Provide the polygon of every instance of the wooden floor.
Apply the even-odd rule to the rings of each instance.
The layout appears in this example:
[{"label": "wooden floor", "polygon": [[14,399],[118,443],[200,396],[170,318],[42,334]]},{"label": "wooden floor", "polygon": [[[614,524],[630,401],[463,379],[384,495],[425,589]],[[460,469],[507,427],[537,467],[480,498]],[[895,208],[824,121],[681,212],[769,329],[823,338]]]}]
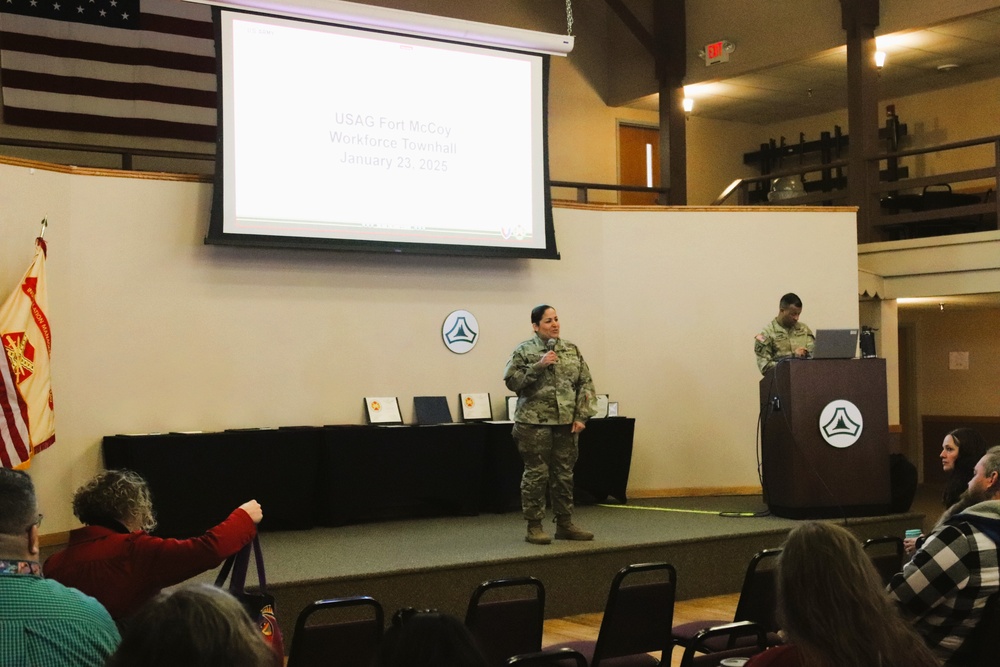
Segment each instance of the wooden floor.
[{"label": "wooden floor", "polygon": [[[602,616],[599,612],[549,620],[544,622],[543,646],[549,646],[564,642],[586,640],[596,640]],[[674,626],[700,619],[719,619],[732,620],[740,594],[731,594],[680,601],[676,602],[673,622]],[[682,653],[679,649],[672,653],[670,666],[679,667]]]}]

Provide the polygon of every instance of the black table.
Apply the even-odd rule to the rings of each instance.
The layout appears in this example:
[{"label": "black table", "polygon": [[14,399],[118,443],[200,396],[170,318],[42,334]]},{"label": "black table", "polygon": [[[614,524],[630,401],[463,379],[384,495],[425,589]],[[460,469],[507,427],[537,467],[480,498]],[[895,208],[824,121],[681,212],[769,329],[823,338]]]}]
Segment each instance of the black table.
[{"label": "black table", "polygon": [[[208,433],[182,433],[106,436],[102,442],[106,468],[129,468],[141,474],[150,484],[159,521],[158,536],[183,537],[199,534],[222,520],[235,507],[253,497],[265,508],[260,530],[284,530],[339,525],[394,518],[440,515],[471,515],[481,512],[505,512],[519,509],[519,483],[523,467],[511,436],[510,423],[466,423],[449,425],[385,427],[366,426],[285,427],[277,429],[242,429]],[[610,498],[625,503],[635,420],[620,417],[590,421],[580,437],[580,455],[575,474],[577,503],[602,502]]]}]

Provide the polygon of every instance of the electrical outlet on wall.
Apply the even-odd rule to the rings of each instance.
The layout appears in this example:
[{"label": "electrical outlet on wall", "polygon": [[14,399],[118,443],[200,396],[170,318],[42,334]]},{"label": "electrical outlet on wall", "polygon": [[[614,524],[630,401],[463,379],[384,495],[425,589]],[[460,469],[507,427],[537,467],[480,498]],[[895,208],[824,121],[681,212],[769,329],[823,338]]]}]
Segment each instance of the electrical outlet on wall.
[{"label": "electrical outlet on wall", "polygon": [[949,352],[949,370],[969,370],[969,352],[965,351],[960,352]]}]

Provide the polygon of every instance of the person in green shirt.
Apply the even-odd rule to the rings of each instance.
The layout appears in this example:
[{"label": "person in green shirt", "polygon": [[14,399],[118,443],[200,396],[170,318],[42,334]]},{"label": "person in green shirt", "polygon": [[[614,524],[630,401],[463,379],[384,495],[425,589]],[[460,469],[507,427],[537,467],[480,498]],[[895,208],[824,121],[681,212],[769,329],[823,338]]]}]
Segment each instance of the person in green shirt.
[{"label": "person in green shirt", "polygon": [[802,309],[801,299],[795,293],[787,293],[779,300],[779,313],[755,338],[755,351],[758,368],[762,375],[775,366],[778,361],[785,358],[806,358],[812,353],[816,339],[811,329],[799,320]]},{"label": "person in green shirt", "polygon": [[102,667],[121,641],[119,631],[105,608],[95,599],[43,576],[39,560],[39,527],[42,517],[38,510],[33,483],[25,472],[0,467],[0,665],[7,667]]}]

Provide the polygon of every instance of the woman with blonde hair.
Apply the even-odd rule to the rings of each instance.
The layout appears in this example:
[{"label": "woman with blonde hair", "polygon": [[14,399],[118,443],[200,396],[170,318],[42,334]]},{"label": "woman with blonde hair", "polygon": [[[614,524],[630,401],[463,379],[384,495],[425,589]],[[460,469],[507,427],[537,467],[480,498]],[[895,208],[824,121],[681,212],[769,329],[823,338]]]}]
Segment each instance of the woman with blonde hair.
[{"label": "woman with blonde hair", "polygon": [[778,613],[787,643],[754,656],[745,667],[937,667],[938,662],[923,641],[901,617],[882,586],[881,578],[855,536],[845,529],[831,523],[807,522],[793,529],[787,537],[778,565]]}]

